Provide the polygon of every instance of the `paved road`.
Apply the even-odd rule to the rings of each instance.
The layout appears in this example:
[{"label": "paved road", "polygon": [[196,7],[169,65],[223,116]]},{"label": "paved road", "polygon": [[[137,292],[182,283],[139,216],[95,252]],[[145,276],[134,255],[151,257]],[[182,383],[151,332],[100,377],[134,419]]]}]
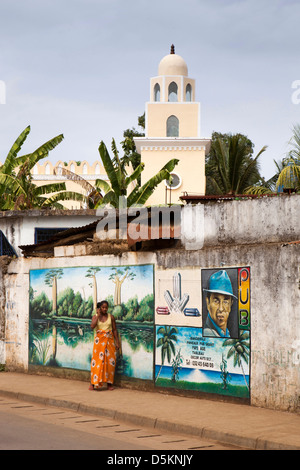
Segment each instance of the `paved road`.
[{"label": "paved road", "polygon": [[65,409],[35,404],[8,398],[0,398],[0,450],[136,450],[187,451],[191,452],[201,450],[241,450],[235,447],[227,446],[215,442],[182,435],[157,431],[139,426],[130,425],[107,418],[97,416],[85,415]]}]

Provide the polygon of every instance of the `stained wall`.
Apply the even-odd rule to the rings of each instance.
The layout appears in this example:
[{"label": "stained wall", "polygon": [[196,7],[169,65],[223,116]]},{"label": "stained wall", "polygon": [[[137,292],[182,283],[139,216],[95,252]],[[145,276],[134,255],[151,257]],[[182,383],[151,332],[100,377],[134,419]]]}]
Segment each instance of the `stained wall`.
[{"label": "stained wall", "polygon": [[[147,385],[153,388],[212,396],[221,398],[242,399],[253,405],[295,412],[299,410],[299,374],[300,352],[299,324],[300,276],[298,195],[254,200],[211,203],[190,208],[190,216],[197,213],[202,229],[195,234],[186,213],[182,216],[181,231],[182,245],[175,250],[167,249],[149,252],[126,252],[116,255],[85,256],[84,251],[59,248],[54,258],[43,259],[33,258],[12,260],[3,274],[2,301],[2,319],[5,323],[0,340],[0,363],[5,362],[8,369],[28,370],[33,359],[32,351],[31,324],[33,317],[30,303],[37,287],[33,281],[33,273],[45,275],[54,269],[87,271],[79,276],[82,280],[81,286],[88,294],[92,277],[86,277],[88,269],[101,268],[96,273],[100,286],[113,281],[112,273],[119,269],[123,276],[127,269],[138,276],[144,269],[153,288],[144,295],[153,295],[153,303],[147,304],[151,312],[151,318],[147,318],[150,335],[136,334],[143,321],[140,305],[142,299],[136,277],[124,280],[122,290],[126,296],[115,313],[124,337],[124,361],[119,373],[139,386]],[[207,293],[210,277],[219,272],[227,273],[232,287],[230,336],[219,337],[204,333],[207,316]],[[79,333],[69,331],[70,335],[59,338],[62,347],[67,340],[74,342],[74,353],[80,345]],[[45,311],[43,318],[46,326],[51,315]],[[151,360],[144,362],[145,350]],[[162,353],[164,339],[168,345]],[[71,311],[69,321],[75,320]],[[70,277],[70,286],[75,286]],[[130,361],[136,365],[130,368]]]}]

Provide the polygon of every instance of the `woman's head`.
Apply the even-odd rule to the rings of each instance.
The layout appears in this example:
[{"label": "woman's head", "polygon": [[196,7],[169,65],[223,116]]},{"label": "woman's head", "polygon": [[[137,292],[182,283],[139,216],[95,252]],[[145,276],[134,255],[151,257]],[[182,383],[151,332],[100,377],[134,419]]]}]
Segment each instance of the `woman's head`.
[{"label": "woman's head", "polygon": [[97,309],[101,308],[103,304],[104,306],[104,303],[107,307],[108,309],[108,302],[105,300],[102,301],[97,303]]}]

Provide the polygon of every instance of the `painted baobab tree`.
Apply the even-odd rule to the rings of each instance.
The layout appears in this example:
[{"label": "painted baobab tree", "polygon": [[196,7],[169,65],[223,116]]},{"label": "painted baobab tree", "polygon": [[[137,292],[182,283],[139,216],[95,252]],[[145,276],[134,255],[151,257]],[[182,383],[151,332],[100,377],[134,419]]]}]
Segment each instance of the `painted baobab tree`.
[{"label": "painted baobab tree", "polygon": [[[52,269],[47,272],[45,276],[45,284],[52,288],[52,311],[56,316],[57,310],[57,280],[63,277],[63,268],[58,268],[56,269]],[[53,322],[52,327],[52,361],[55,361],[57,352],[57,328],[55,322]]]},{"label": "painted baobab tree", "polygon": [[55,314],[57,310],[57,280],[63,277],[63,269],[61,268],[57,268],[55,269],[50,269],[45,275],[45,284],[50,287],[52,287],[52,310]]},{"label": "painted baobab tree", "polygon": [[96,311],[97,305],[98,292],[97,289],[97,283],[96,274],[102,269],[99,267],[89,267],[85,276],[85,277],[90,278],[92,279],[92,283],[89,283],[89,286],[93,288],[93,307],[94,311]]},{"label": "painted baobab tree", "polygon": [[122,285],[126,279],[128,280],[132,280],[135,278],[136,274],[132,271],[130,267],[129,266],[124,269],[122,268],[112,268],[112,272],[109,277],[109,281],[110,280],[115,284],[114,301],[114,305],[116,306],[121,304],[121,289]]}]

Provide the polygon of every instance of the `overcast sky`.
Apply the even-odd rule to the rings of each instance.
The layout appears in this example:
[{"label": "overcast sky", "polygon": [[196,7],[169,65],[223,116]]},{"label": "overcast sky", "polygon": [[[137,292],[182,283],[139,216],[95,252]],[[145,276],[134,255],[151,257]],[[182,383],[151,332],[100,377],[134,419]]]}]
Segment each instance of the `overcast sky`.
[{"label": "overcast sky", "polygon": [[98,159],[98,146],[102,139],[110,149],[112,137],[118,143],[122,140],[123,129],[137,127],[137,117],[143,114],[149,95],[150,78],[157,75],[159,61],[170,52],[170,44],[175,43],[176,52],[186,60],[190,77],[196,79],[196,100],[201,103],[201,135],[209,138],[214,131],[246,134],[254,143],[256,153],[266,144],[268,148],[261,158],[261,171],[264,177],[271,177],[275,171],[273,160],[284,158],[294,123],[300,123],[300,104],[292,103],[292,83],[300,78],[300,27],[300,0],[49,0],[0,0],[0,80],[6,84],[6,104],[0,104],[0,161],[3,161],[15,139],[27,125],[31,125],[31,132],[20,154],[32,151],[50,138],[62,133],[65,139],[50,155],[50,161],[86,160],[93,162]]}]

